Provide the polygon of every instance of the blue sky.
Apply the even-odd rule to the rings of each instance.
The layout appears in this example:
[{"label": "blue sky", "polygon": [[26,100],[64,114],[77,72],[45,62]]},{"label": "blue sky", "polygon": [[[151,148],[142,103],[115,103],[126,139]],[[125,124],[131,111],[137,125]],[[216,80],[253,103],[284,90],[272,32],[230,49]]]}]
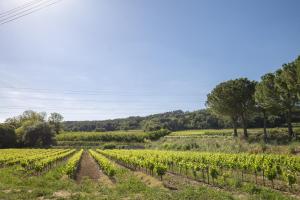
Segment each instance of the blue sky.
[{"label": "blue sky", "polygon": [[[59,3],[17,20],[0,26],[0,122],[8,117],[16,115],[27,109],[50,112],[61,112],[67,120],[88,120],[105,119],[139,115],[144,115],[180,109],[192,111],[205,107],[206,94],[219,82],[240,77],[246,77],[257,80],[265,73],[274,71],[286,62],[292,61],[300,52],[300,1],[296,0],[64,0]],[[28,2],[24,0],[1,0],[0,5],[0,13]]]}]

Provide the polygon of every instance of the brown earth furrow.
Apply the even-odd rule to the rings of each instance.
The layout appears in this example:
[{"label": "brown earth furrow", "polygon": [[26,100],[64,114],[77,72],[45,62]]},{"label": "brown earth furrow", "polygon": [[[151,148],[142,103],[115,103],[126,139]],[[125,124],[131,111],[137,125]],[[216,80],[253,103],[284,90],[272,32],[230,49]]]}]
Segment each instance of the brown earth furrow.
[{"label": "brown earth furrow", "polygon": [[95,160],[91,157],[87,151],[85,151],[82,156],[81,162],[80,163],[79,170],[76,176],[76,180],[79,184],[83,179],[84,177],[88,177],[88,178],[96,181],[100,179],[101,175],[98,165]]},{"label": "brown earth furrow", "polygon": [[113,187],[114,185],[113,181],[107,176],[99,169],[99,165],[97,163],[91,156],[87,151],[85,151],[82,156],[82,158],[79,166],[79,170],[76,176],[76,179],[77,183],[81,183],[84,178],[88,178],[96,182],[97,181],[99,181],[99,184],[102,184],[107,186],[108,187]]}]

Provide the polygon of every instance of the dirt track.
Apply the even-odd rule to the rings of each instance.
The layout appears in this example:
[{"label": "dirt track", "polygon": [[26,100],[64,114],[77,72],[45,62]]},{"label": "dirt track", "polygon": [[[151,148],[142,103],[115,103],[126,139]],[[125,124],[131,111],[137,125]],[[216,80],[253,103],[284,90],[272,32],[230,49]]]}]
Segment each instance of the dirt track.
[{"label": "dirt track", "polygon": [[99,180],[102,174],[95,160],[90,156],[88,152],[85,151],[82,156],[82,158],[80,164],[79,172],[77,173],[76,180],[79,184],[83,179],[85,177],[87,177],[91,179],[96,181]]}]

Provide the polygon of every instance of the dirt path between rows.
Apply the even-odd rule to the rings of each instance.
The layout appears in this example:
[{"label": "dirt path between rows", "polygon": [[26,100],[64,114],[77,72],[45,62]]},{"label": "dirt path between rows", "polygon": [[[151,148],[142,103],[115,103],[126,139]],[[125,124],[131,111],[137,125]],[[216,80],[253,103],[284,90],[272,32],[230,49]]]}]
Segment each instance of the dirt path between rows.
[{"label": "dirt path between rows", "polygon": [[82,156],[80,164],[78,174],[77,172],[76,179],[77,183],[81,183],[84,178],[86,177],[96,182],[99,181],[99,183],[103,184],[109,187],[111,187],[114,185],[112,181],[110,180],[108,176],[107,176],[99,169],[99,165],[97,163],[91,156],[87,151],[84,151]]},{"label": "dirt path between rows", "polygon": [[100,179],[101,173],[99,169],[98,165],[95,160],[91,157],[87,151],[84,151],[82,156],[79,168],[79,170],[76,176],[76,180],[79,184],[83,179],[84,177],[88,177],[88,178],[96,181]]}]

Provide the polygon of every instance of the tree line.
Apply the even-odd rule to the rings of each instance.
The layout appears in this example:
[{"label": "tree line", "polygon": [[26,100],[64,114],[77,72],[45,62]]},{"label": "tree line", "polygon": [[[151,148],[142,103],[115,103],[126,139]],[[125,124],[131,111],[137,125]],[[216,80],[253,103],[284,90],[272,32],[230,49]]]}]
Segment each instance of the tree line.
[{"label": "tree line", "polygon": [[243,128],[243,137],[248,138],[247,128],[249,127],[249,119],[254,115],[258,113],[262,115],[264,131],[264,139],[266,142],[268,138],[267,129],[269,116],[284,116],[290,138],[297,138],[297,134],[293,130],[292,122],[293,120],[293,114],[295,114],[299,108],[300,104],[300,55],[295,61],[282,65],[282,67],[273,73],[268,73],[262,76],[260,82],[253,81],[246,78],[240,78],[223,82],[217,85],[208,95],[206,104],[210,112],[221,118],[230,120],[233,126],[234,132],[234,136],[237,136],[237,125],[239,121]]},{"label": "tree line", "polygon": [[63,120],[63,116],[58,113],[51,113],[48,119],[46,113],[42,112],[40,113],[32,111],[25,111],[24,113],[18,116],[6,119],[5,123],[0,125],[0,148],[17,147],[40,147],[49,146],[55,144],[55,135],[59,133],[61,129],[61,123]]},{"label": "tree line", "polygon": [[[162,129],[167,129],[171,131],[187,130],[194,129],[214,129],[231,128],[232,124],[231,120],[217,116],[212,113],[207,109],[204,109],[191,112],[185,112],[180,110],[158,114],[146,116],[147,117],[132,117],[120,119],[97,121],[67,121],[63,122],[63,129],[66,131],[99,131],[106,132],[104,131],[129,130],[135,130],[154,131]],[[269,127],[279,127],[285,125],[285,117],[281,114],[277,115],[269,115],[267,119]],[[263,126],[263,117],[258,113],[254,113],[248,120],[248,126],[252,128],[259,128]],[[237,126],[240,127],[240,122],[237,122]],[[293,116],[296,121],[296,116]]]}]

